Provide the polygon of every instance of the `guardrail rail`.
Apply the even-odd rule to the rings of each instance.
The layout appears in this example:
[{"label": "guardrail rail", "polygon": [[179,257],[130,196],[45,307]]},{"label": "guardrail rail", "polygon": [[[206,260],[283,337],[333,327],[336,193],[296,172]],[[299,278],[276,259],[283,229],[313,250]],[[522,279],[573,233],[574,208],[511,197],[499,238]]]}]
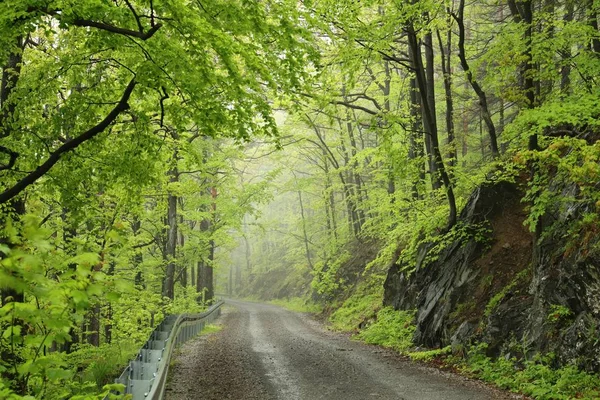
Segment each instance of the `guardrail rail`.
[{"label": "guardrail rail", "polygon": [[133,400],[163,400],[166,384],[167,376],[171,358],[176,347],[197,335],[209,323],[213,322],[221,313],[222,300],[214,304],[206,312],[195,314],[187,314],[169,315],[157,326],[146,343],[141,349],[135,359],[130,362],[121,375],[115,382],[125,385],[125,394],[131,394]]}]

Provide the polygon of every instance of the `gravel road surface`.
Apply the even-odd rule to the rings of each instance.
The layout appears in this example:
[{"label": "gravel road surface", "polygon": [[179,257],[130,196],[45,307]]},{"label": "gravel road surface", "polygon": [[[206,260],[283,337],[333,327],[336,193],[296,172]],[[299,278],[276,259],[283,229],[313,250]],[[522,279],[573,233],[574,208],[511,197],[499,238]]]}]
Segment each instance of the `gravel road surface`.
[{"label": "gravel road surface", "polygon": [[393,399],[398,400],[476,400],[514,399],[519,397],[489,388],[478,382],[406,361],[394,352],[352,341],[345,335],[328,331],[318,322],[306,315],[289,311],[273,305],[228,300],[218,323],[223,328],[219,332],[206,334],[183,345],[175,358],[169,374],[170,382],[166,392],[168,400],[214,399],[259,400],[314,400],[318,399],[337,400]]}]

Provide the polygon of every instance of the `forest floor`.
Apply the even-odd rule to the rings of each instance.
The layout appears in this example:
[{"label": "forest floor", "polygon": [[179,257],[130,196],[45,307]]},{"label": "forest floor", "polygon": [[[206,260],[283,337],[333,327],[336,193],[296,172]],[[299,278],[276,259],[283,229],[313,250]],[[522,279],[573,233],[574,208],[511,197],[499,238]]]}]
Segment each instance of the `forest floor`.
[{"label": "forest floor", "polygon": [[471,400],[517,399],[521,397],[491,388],[478,381],[410,362],[392,351],[350,340],[347,335],[329,331],[319,322],[305,314],[296,313],[271,305],[229,300],[218,323],[223,327],[220,331],[202,335],[182,346],[171,367],[166,395],[167,400],[215,399],[258,400],[280,399],[285,400],[341,399],[348,400],[368,399]]}]

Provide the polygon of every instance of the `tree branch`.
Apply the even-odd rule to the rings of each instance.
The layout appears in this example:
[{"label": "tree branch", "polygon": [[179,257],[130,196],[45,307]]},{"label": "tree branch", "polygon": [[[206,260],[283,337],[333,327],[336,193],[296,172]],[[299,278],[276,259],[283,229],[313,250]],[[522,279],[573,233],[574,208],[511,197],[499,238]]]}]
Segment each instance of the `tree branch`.
[{"label": "tree branch", "polygon": [[60,159],[62,155],[75,149],[83,143],[93,138],[110,126],[122,112],[129,108],[128,101],[137,83],[134,78],[130,81],[117,105],[111,111],[101,122],[75,138],[66,142],[50,155],[46,161],[26,176],[11,187],[0,193],[0,204],[4,204],[14,198],[48,172]]},{"label": "tree branch", "polygon": [[125,0],[125,2],[128,7],[134,16],[135,19],[138,27],[138,29],[140,32],[144,32],[143,27],[141,23],[140,18],[131,4],[128,0]]},{"label": "tree branch", "polygon": [[156,238],[154,238],[149,241],[149,242],[138,244],[132,246],[133,249],[145,247],[149,246],[155,243],[156,243]]},{"label": "tree branch", "polygon": [[9,161],[8,163],[4,165],[0,165],[0,171],[11,169],[15,164],[16,161],[20,154],[4,146],[0,146],[0,152],[7,154],[9,157]]},{"label": "tree branch", "polygon": [[162,26],[162,24],[157,24],[147,31],[148,32],[129,30],[131,29],[122,28],[112,25],[100,22],[82,19],[76,19],[72,21],[72,25],[83,27],[92,27],[114,33],[120,34],[125,36],[134,37],[138,38],[144,41],[152,37]]}]

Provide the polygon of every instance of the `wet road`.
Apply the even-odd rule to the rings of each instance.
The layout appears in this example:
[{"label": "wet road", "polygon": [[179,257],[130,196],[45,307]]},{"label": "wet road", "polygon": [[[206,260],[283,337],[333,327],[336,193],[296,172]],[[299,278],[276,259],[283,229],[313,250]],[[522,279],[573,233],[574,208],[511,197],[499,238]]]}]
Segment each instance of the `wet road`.
[{"label": "wet road", "polygon": [[185,344],[176,358],[169,374],[171,382],[167,390],[167,400],[209,399],[268,400],[301,400],[326,399],[330,400],[401,399],[437,400],[514,399],[512,395],[488,388],[482,384],[454,375],[408,362],[391,351],[349,340],[347,336],[325,330],[320,324],[304,314],[294,313],[273,305],[229,300],[220,321],[222,331],[202,336]]}]

